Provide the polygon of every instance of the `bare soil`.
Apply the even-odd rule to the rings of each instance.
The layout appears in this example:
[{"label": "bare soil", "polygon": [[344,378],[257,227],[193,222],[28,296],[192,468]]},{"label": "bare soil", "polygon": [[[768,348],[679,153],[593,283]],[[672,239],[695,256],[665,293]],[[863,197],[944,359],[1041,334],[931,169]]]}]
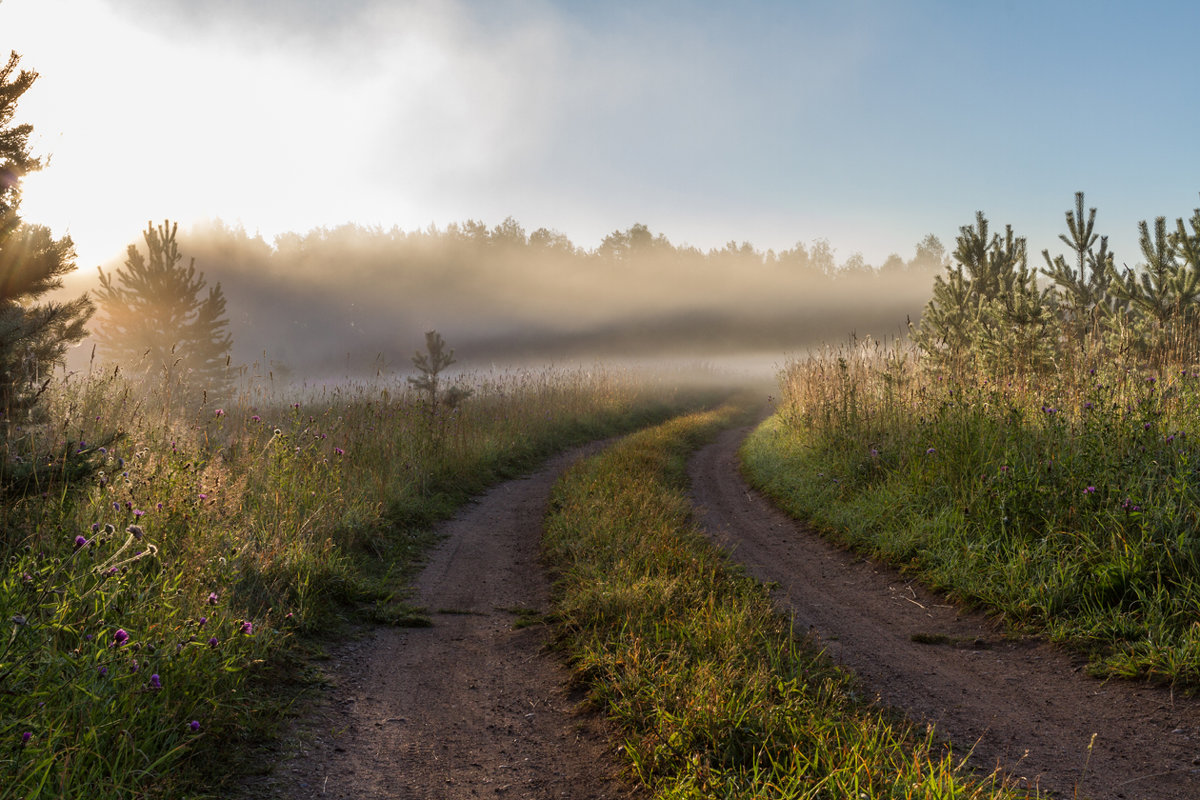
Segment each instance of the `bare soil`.
[{"label": "bare soil", "polygon": [[1162,687],[1127,681],[1101,681],[1085,675],[1083,659],[1030,638],[1007,635],[995,621],[957,607],[894,571],[831,545],[805,525],[780,512],[741,479],[736,451],[749,428],[725,431],[715,443],[700,451],[690,463],[693,497],[702,525],[756,578],[778,584],[774,592],[778,607],[793,616],[797,629],[811,631],[835,661],[854,671],[883,704],[936,726],[937,735],[951,739],[958,753],[973,748],[969,762],[985,773],[999,768],[1020,785],[1065,797],[1171,799],[1200,798],[1200,704]]},{"label": "bare soil", "polygon": [[579,712],[580,697],[573,695],[568,670],[547,646],[547,627],[520,623],[547,610],[549,585],[539,561],[542,521],[554,480],[583,450],[556,458],[535,474],[497,486],[439,529],[443,537],[418,579],[415,601],[429,610],[434,624],[427,628],[377,628],[361,639],[337,648],[324,670],[331,686],[311,713],[306,713],[283,744],[289,753],[270,775],[248,788],[248,795],[289,798],[416,799],[459,800],[494,797],[595,799],[637,797],[619,773],[613,734],[596,715]]}]

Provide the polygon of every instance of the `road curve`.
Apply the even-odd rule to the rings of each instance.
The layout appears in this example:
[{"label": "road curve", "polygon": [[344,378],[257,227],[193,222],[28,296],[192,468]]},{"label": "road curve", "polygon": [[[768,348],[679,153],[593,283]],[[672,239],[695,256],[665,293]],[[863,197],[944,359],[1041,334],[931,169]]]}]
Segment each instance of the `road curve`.
[{"label": "road curve", "polygon": [[785,516],[743,481],[736,450],[750,428],[730,429],[692,458],[689,468],[698,519],[713,539],[758,579],[776,583],[775,598],[780,609],[794,616],[798,630],[810,629],[836,661],[854,671],[883,704],[906,712],[912,720],[930,722],[962,752],[972,748],[971,763],[987,773],[998,767],[1023,786],[1097,800],[1136,798],[1147,800],[1193,800],[1200,797],[1200,704],[1161,687],[1122,681],[1100,681],[1086,676],[1081,659],[1034,640],[1010,637],[982,615],[965,612],[895,572],[829,544],[804,524]]}]

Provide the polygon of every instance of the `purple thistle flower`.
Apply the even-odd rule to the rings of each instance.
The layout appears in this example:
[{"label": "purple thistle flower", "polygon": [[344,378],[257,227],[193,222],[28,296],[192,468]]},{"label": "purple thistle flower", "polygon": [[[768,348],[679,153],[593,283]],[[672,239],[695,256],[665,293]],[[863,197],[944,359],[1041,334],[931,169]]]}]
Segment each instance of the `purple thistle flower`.
[{"label": "purple thistle flower", "polygon": [[141,540],[144,535],[144,530],[140,525],[132,524],[126,527],[126,532],[130,533],[135,539]]},{"label": "purple thistle flower", "polygon": [[198,627],[202,628],[206,624],[208,620],[206,616],[199,617]]},{"label": "purple thistle flower", "polygon": [[334,447],[334,450],[335,454],[340,455],[338,456],[344,455],[345,451],[342,448],[338,447]]},{"label": "purple thistle flower", "polygon": [[28,731],[24,731],[21,736],[21,743],[23,746],[27,744],[32,737],[32,732]]},{"label": "purple thistle flower", "polygon": [[210,605],[216,605],[219,598],[217,592],[210,592],[207,599],[207,603]]},{"label": "purple thistle flower", "polygon": [[1094,494],[1096,490],[1096,486],[1090,485],[1085,488],[1084,493],[1087,494]]},{"label": "purple thistle flower", "polygon": [[251,416],[251,421],[256,422],[256,423],[261,421],[261,417],[256,414]]},{"label": "purple thistle flower", "polygon": [[163,508],[163,504],[162,502],[158,502],[157,504],[156,502],[156,510],[162,510]]},{"label": "purple thistle flower", "polygon": [[199,731],[201,727],[199,720],[192,720],[189,724],[190,730],[194,733]]},{"label": "purple thistle flower", "polygon": [[162,688],[160,677],[157,673],[151,675],[148,684],[151,689],[158,690]]},{"label": "purple thistle flower", "polygon": [[133,659],[130,665],[130,672],[134,673],[138,672],[140,666],[137,660]]},{"label": "purple thistle flower", "polygon": [[97,522],[92,524],[91,529],[94,532],[99,532],[100,528],[100,524]]},{"label": "purple thistle flower", "polygon": [[106,677],[109,669],[105,666],[100,666],[97,671],[100,677]]},{"label": "purple thistle flower", "polygon": [[88,544],[88,540],[82,535],[77,535],[74,540],[74,545],[76,549],[86,546]]},{"label": "purple thistle flower", "polygon": [[926,450],[926,455],[932,455],[936,453],[936,449],[937,448],[931,447]]},{"label": "purple thistle flower", "polygon": [[217,637],[213,636],[208,640],[208,644],[210,647],[215,649],[219,643]]},{"label": "purple thistle flower", "polygon": [[139,518],[145,514],[146,513],[142,510],[138,509],[134,509],[133,511],[133,515],[138,518]]},{"label": "purple thistle flower", "polygon": [[239,631],[243,634],[249,635],[253,633],[253,626],[252,622],[248,621],[243,621],[241,625]]},{"label": "purple thistle flower", "polygon": [[209,496],[205,493],[199,493],[198,495],[198,499],[202,501],[206,500]]},{"label": "purple thistle flower", "polygon": [[114,632],[113,639],[113,645],[118,647],[126,643],[129,639],[129,635],[123,628],[119,628]]},{"label": "purple thistle flower", "polygon": [[226,414],[225,413],[223,409],[217,408],[214,413],[214,416],[218,418],[222,417]]}]

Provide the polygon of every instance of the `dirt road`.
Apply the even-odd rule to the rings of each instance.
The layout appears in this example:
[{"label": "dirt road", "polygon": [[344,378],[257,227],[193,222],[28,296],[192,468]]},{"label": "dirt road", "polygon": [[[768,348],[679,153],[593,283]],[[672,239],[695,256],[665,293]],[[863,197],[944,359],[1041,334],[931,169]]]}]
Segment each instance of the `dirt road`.
[{"label": "dirt road", "polygon": [[718,441],[696,454],[690,465],[694,501],[704,528],[758,579],[776,582],[778,606],[794,616],[798,630],[811,629],[836,661],[852,669],[885,704],[904,711],[915,720],[929,721],[962,752],[974,746],[973,763],[987,772],[998,766],[1026,785],[1051,790],[1064,797],[1119,798],[1200,799],[1200,703],[1173,695],[1168,689],[1121,681],[1102,682],[1085,676],[1080,659],[1027,639],[1011,639],[982,616],[963,612],[890,570],[863,560],[829,544],[771,506],[740,479],[736,451],[748,429],[724,431]]},{"label": "dirt road", "polygon": [[548,609],[548,583],[538,561],[541,525],[551,488],[559,473],[583,454],[579,451],[555,459],[534,475],[497,486],[440,529],[444,537],[419,578],[415,602],[428,608],[435,624],[428,628],[380,628],[367,638],[338,649],[325,670],[333,686],[312,714],[302,721],[285,746],[295,754],[251,792],[263,797],[304,798],[461,800],[467,798],[507,797],[516,799],[565,798],[580,800],[635,797],[620,778],[610,734],[596,717],[575,713],[578,700],[570,695],[567,669],[545,648],[546,626],[517,627],[522,611]]}]

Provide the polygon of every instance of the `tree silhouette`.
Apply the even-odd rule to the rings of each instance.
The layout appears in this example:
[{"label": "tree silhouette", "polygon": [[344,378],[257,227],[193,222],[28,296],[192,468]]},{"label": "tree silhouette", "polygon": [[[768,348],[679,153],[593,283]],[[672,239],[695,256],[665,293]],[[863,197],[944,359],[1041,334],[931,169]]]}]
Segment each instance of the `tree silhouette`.
[{"label": "tree silhouette", "polygon": [[16,72],[20,57],[14,51],[0,71],[0,411],[8,422],[16,412],[30,410],[49,383],[51,370],[63,359],[67,346],[81,340],[85,334],[84,325],[94,309],[85,295],[72,301],[37,303],[47,292],[62,287],[62,277],[75,269],[75,248],[69,236],[55,240],[47,227],[22,223],[19,213],[21,178],[42,168],[42,161],[32,156],[27,145],[32,126],[11,124],[17,101],[36,79],[37,73],[25,70]]},{"label": "tree silhouette", "polygon": [[178,225],[168,221],[157,227],[149,225],[143,236],[147,252],[145,257],[134,244],[129,246],[124,266],[111,275],[100,269],[99,314],[96,337],[104,355],[134,373],[146,377],[158,372],[166,382],[181,379],[207,390],[224,390],[230,382],[229,360],[232,344],[225,312],[226,302],[219,283],[203,294],[206,284],[204,275],[196,271],[194,258],[184,267],[176,238]]}]

